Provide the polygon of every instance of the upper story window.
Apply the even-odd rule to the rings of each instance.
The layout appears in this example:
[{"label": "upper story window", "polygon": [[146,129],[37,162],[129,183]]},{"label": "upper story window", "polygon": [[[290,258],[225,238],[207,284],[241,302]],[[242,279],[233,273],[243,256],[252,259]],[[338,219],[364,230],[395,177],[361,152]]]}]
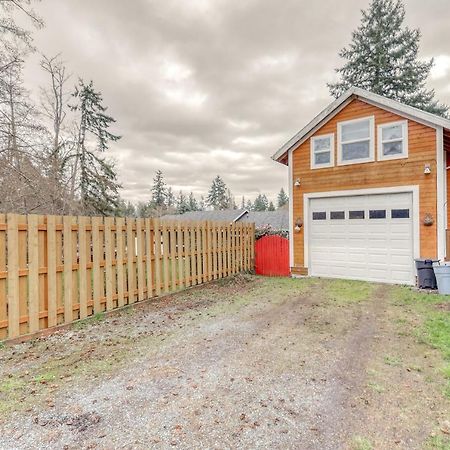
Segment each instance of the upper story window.
[{"label": "upper story window", "polygon": [[356,119],[338,123],[338,164],[342,165],[347,164],[353,164],[374,161],[374,117],[366,117],[368,118]]},{"label": "upper story window", "polygon": [[315,136],[311,138],[311,168],[321,168],[332,167],[334,164],[334,134],[329,134],[327,135]]},{"label": "upper story window", "polygon": [[408,155],[408,124],[406,120],[402,121],[384,124],[378,126],[378,160],[385,160],[402,158],[406,158]]}]

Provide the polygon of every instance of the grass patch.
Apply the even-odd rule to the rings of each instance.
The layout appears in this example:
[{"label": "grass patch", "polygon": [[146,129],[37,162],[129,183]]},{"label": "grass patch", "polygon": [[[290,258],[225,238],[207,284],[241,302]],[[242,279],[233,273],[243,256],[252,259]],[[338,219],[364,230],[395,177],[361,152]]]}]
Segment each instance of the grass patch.
[{"label": "grass patch", "polygon": [[99,312],[90,317],[74,322],[73,327],[74,329],[79,330],[83,329],[88,326],[99,322],[103,321],[105,317],[105,313],[103,312]]},{"label": "grass patch", "polygon": [[373,292],[374,285],[367,282],[348,280],[327,280],[325,287],[326,296],[332,301],[342,305],[357,303],[367,300]]},{"label": "grass patch", "polygon": [[384,363],[391,366],[399,366],[403,363],[402,362],[401,358],[398,357],[393,355],[386,355],[384,358]]},{"label": "grass patch", "polygon": [[432,436],[427,440],[425,445],[425,449],[442,450],[450,450],[450,438],[439,435],[435,435],[437,436]]},{"label": "grass patch", "polygon": [[46,372],[34,377],[33,381],[36,383],[40,383],[44,384],[52,381],[56,379],[56,374],[52,372]]},{"label": "grass patch", "polygon": [[381,385],[377,383],[373,382],[369,382],[368,384],[368,388],[369,387],[375,391],[375,392],[379,393],[383,393],[385,390],[385,388]]},{"label": "grass patch", "polygon": [[444,361],[442,369],[442,374],[447,381],[447,385],[443,392],[446,397],[450,398],[450,313],[444,310],[440,310],[435,306],[437,305],[449,302],[449,297],[432,293],[420,292],[408,287],[397,287],[392,294],[394,304],[398,306],[407,306],[411,313],[415,313],[421,320],[415,331],[415,335],[420,343],[425,344],[440,351]]},{"label": "grass patch", "polygon": [[357,436],[352,439],[351,449],[354,450],[373,450],[373,446],[369,439],[366,438],[361,436]]}]

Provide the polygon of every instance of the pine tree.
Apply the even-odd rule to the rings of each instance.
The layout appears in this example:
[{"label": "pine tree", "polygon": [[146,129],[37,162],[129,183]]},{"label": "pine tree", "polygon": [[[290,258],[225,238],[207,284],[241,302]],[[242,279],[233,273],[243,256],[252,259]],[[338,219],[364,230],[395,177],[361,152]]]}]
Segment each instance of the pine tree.
[{"label": "pine tree", "polygon": [[163,173],[161,170],[157,170],[155,176],[153,180],[153,185],[151,190],[152,192],[152,202],[155,208],[162,208],[166,205],[167,193],[167,188],[166,184],[164,180]]},{"label": "pine tree", "polygon": [[268,207],[268,211],[275,211],[275,207],[272,201],[271,200]]},{"label": "pine tree", "polygon": [[245,202],[245,198],[246,197],[242,196],[241,203],[241,209],[245,209],[246,201]]},{"label": "pine tree", "polygon": [[250,199],[246,201],[246,204],[245,209],[249,210],[247,211],[252,211],[253,209],[253,205]]},{"label": "pine tree", "polygon": [[227,189],[227,194],[226,207],[224,208],[229,209],[237,209],[237,207],[233,194],[232,194],[230,189]]},{"label": "pine tree", "polygon": [[200,200],[198,204],[198,210],[200,211],[204,211],[206,208],[206,203],[204,197],[205,196],[201,196]]},{"label": "pine tree", "polygon": [[[77,104],[70,106],[73,111],[79,112],[79,120],[76,157],[79,168],[79,179],[81,203],[86,213],[98,213],[104,215],[113,213],[118,204],[119,197],[118,192],[120,185],[117,180],[117,176],[113,162],[107,160],[100,155],[108,151],[109,143],[119,140],[120,136],[113,134],[108,130],[111,124],[115,123],[115,119],[105,113],[107,109],[103,104],[103,99],[101,93],[95,90],[92,80],[87,85],[81,78],[72,96],[77,100]],[[93,136],[97,142],[96,149],[92,149],[88,142],[89,136]]]},{"label": "pine tree", "polygon": [[283,188],[281,188],[279,194],[278,193],[277,203],[279,208],[284,206],[285,205],[289,202],[289,199]]},{"label": "pine tree", "polygon": [[166,200],[166,207],[169,209],[174,207],[176,202],[175,195],[174,195],[172,187],[168,187],[167,191]]},{"label": "pine tree", "polygon": [[189,211],[189,204],[185,194],[180,190],[179,193],[176,203],[177,214],[183,214],[188,211]]},{"label": "pine tree", "polygon": [[209,206],[216,210],[222,210],[228,208],[229,200],[227,186],[218,174],[213,181],[208,193],[206,201]]},{"label": "pine tree", "polygon": [[253,210],[256,211],[267,211],[269,204],[267,196],[264,194],[259,194],[256,198],[253,204]]},{"label": "pine tree", "polygon": [[421,35],[419,29],[411,29],[404,25],[405,9],[402,0],[373,0],[367,11],[362,11],[362,18],[361,25],[352,34],[352,41],[349,47],[342,49],[339,55],[346,60],[344,66],[335,70],[341,77],[340,82],[327,84],[333,96],[338,97],[350,87],[356,86],[432,113],[445,116],[448,111],[448,107],[440,103],[434,98],[435,94],[434,90],[427,90],[426,82],[433,64],[433,60],[426,62],[418,59],[419,44]]},{"label": "pine tree", "polygon": [[198,203],[192,191],[191,191],[189,195],[188,202],[189,211],[198,211],[199,208]]}]

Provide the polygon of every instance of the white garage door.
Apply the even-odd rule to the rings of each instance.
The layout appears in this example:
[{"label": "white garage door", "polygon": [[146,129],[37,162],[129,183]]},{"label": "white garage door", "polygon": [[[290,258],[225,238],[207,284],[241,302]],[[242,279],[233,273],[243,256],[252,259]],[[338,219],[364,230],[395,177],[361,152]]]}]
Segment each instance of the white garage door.
[{"label": "white garage door", "polygon": [[309,245],[310,273],[314,276],[334,277],[375,281],[410,284],[414,283],[413,248],[413,214],[411,193],[390,194],[340,197],[310,199],[309,219]]}]

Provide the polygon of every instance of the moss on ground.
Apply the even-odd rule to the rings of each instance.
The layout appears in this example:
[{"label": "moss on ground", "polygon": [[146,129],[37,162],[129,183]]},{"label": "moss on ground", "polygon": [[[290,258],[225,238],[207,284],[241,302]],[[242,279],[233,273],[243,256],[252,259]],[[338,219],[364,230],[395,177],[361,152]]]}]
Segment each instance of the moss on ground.
[{"label": "moss on ground", "polygon": [[367,282],[348,280],[335,280],[327,279],[325,283],[325,296],[331,301],[339,305],[344,305],[358,303],[365,301],[370,298],[370,297],[373,292],[375,285]]}]

